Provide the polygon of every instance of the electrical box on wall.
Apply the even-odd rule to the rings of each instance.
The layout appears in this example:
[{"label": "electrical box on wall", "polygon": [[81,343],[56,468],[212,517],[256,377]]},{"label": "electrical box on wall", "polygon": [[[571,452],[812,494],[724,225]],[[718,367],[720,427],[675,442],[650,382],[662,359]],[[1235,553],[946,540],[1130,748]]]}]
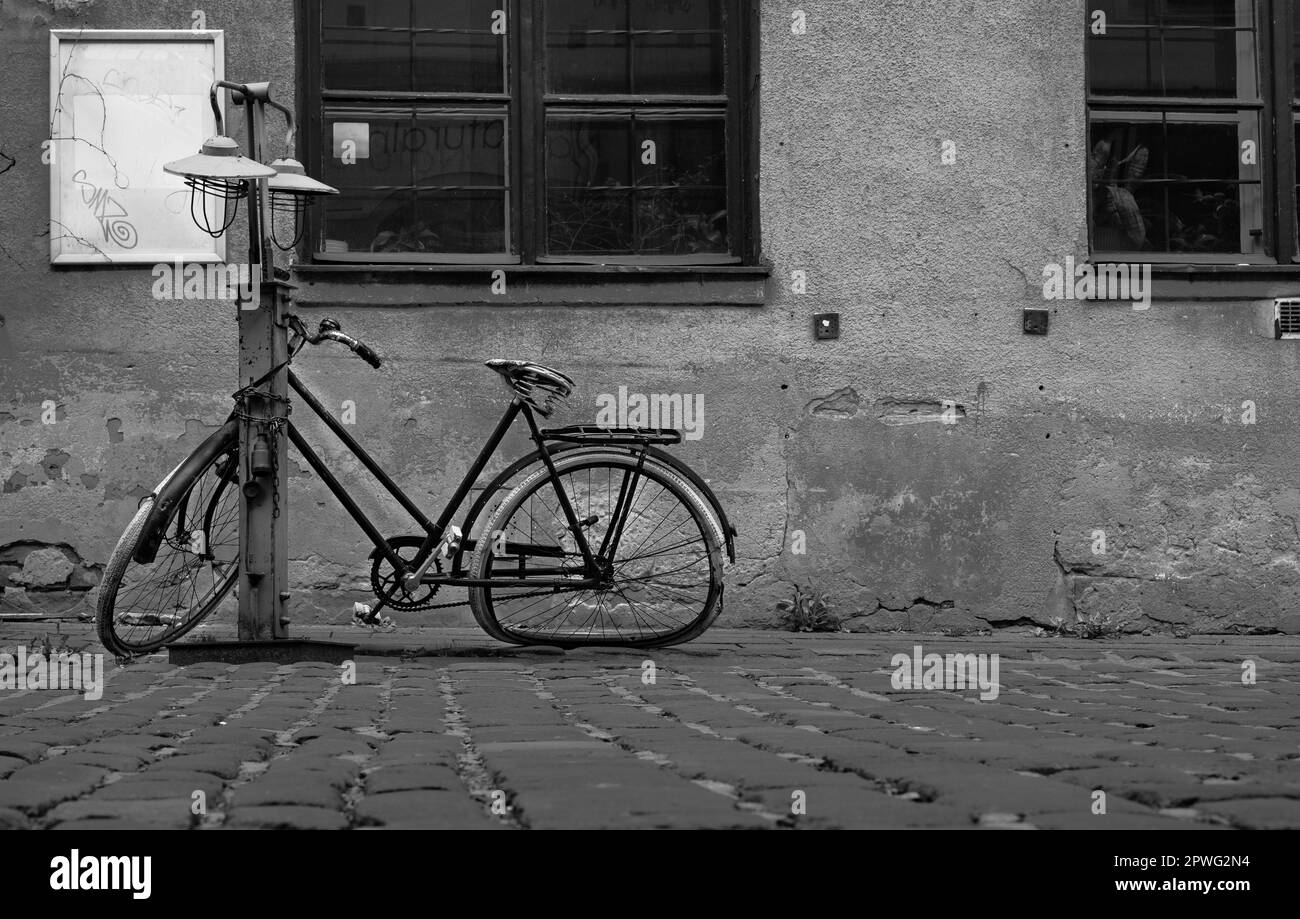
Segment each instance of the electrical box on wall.
[{"label": "electrical box on wall", "polygon": [[839,339],[840,317],[838,313],[823,313],[814,316],[814,331],[816,340],[828,340]]},{"label": "electrical box on wall", "polygon": [[1023,330],[1026,335],[1048,335],[1050,312],[1045,309],[1035,309],[1025,308],[1023,312]]}]

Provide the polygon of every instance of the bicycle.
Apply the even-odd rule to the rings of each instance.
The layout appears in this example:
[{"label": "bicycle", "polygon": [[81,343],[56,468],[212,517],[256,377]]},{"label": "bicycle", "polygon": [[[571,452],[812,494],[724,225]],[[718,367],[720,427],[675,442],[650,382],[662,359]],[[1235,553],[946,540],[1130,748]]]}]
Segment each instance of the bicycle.
[{"label": "bicycle", "polygon": [[[240,470],[238,431],[250,397],[268,397],[260,387],[284,368],[289,386],[423,531],[385,538],[290,420],[284,421],[289,441],[372,542],[370,585],[379,602],[357,620],[373,626],[384,608],[410,612],[468,604],[479,626],[494,639],[520,645],[659,647],[689,641],[706,631],[723,608],[722,551],[735,562],[734,532],[717,497],[699,475],[662,448],[681,442],[680,431],[655,428],[614,428],[583,425],[541,430],[537,417],[547,418],[573,391],[574,381],[559,371],[526,361],[490,360],[485,365],[500,375],[514,397],[437,519],[432,521],[288,367],[306,344],[341,343],[378,370],[382,360],[369,346],[344,334],[338,322],[323,319],[313,335],[297,316],[287,315],[290,337],[288,357],[268,374],[233,395],[235,406],[225,423],[144,497],[107,563],[98,598],[97,628],[104,647],[122,658],[151,652],[182,637],[212,612],[237,585],[239,500],[242,489],[258,487],[254,468]],[[512,462],[483,488],[456,526],[452,523],[507,433],[520,417],[536,450]],[[441,587],[467,587],[468,601],[432,602]]]}]

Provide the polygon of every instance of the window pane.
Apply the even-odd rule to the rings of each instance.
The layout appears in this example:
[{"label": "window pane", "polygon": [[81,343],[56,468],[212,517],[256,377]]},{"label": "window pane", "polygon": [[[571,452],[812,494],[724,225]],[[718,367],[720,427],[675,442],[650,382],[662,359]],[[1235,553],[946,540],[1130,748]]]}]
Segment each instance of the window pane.
[{"label": "window pane", "polygon": [[547,224],[548,250],[553,253],[613,253],[630,254],[634,249],[631,187],[632,119],[628,118],[604,118],[553,117],[548,119],[546,142]]},{"label": "window pane", "polygon": [[506,214],[508,186],[506,168],[506,127],[503,117],[456,116],[392,110],[380,114],[355,111],[326,113],[326,138],[362,136],[367,144],[353,145],[355,163],[348,163],[338,142],[326,162],[324,181],[340,189],[340,196],[325,201],[327,251],[463,253],[508,252]]},{"label": "window pane", "polygon": [[404,191],[389,192],[349,190],[325,203],[325,237],[322,248],[323,252],[432,251],[423,248],[426,241],[416,233],[400,237],[399,229],[413,225],[412,212],[413,198]]},{"label": "window pane", "polygon": [[638,159],[638,184],[654,187],[725,187],[725,124],[721,117],[695,118],[641,117],[636,120],[638,151],[646,141],[654,143],[654,163],[647,164]]},{"label": "window pane", "polygon": [[547,244],[549,253],[556,255],[630,255],[635,253],[634,243],[632,194],[627,188],[601,188],[547,191]]},{"label": "window pane", "polygon": [[1257,93],[1255,66],[1254,0],[1149,0],[1145,3],[1110,0],[1089,7],[1106,13],[1105,31],[1099,31],[1097,20],[1089,16],[1088,47],[1091,93],[1111,95],[1253,98]]},{"label": "window pane", "polygon": [[1164,0],[1162,18],[1165,25],[1182,26],[1204,26],[1233,28],[1236,24],[1238,0]]},{"label": "window pane", "polygon": [[1092,126],[1090,172],[1092,182],[1094,245],[1098,251],[1147,250],[1178,253],[1243,251],[1242,214],[1243,190],[1257,190],[1257,176],[1243,174],[1238,164],[1239,128],[1235,122],[1203,123],[1119,122],[1105,121]]},{"label": "window pane", "polygon": [[[550,254],[661,254],[724,253],[729,252],[724,121],[722,117],[625,116],[599,118],[554,116],[547,120],[547,241]],[[646,143],[653,143],[652,158]]]},{"label": "window pane", "polygon": [[688,0],[688,2],[632,4],[632,80],[634,93],[694,95],[722,94],[723,90],[722,26],[720,4],[714,0]]},{"label": "window pane", "polygon": [[1159,20],[1159,0],[1093,0],[1087,7],[1091,18],[1092,13],[1099,11],[1105,14],[1107,25],[1157,25]]},{"label": "window pane", "polygon": [[414,226],[422,232],[427,231],[431,236],[430,243],[436,247],[431,251],[479,254],[507,252],[505,215],[506,192],[497,190],[461,189],[448,191],[421,191],[417,193],[414,212]]},{"label": "window pane", "polygon": [[[1165,91],[1167,95],[1233,97],[1237,91],[1238,71],[1237,34],[1235,30],[1212,30],[1186,29],[1167,31],[1164,37],[1164,57]],[[1253,86],[1243,86],[1243,94],[1253,94]]]},{"label": "window pane", "polygon": [[628,58],[629,36],[626,31],[598,32],[573,29],[559,34],[548,32],[547,82],[549,91],[560,94],[629,94],[631,85]]},{"label": "window pane", "polygon": [[724,92],[721,0],[693,0],[669,3],[629,2],[625,0],[547,0],[546,9],[548,90],[560,94],[716,95]]},{"label": "window pane", "polygon": [[1293,13],[1294,32],[1293,49],[1294,79],[1293,89],[1295,98],[1300,101],[1300,9],[1296,9]]},{"label": "window pane", "polygon": [[1161,95],[1161,71],[1162,61],[1158,31],[1154,29],[1130,29],[1122,31],[1112,26],[1105,36],[1090,35],[1088,45],[1091,92],[1098,94],[1120,94],[1146,96]]},{"label": "window pane", "polygon": [[328,148],[321,180],[343,192],[351,188],[370,188],[378,186],[403,186],[411,184],[411,170],[406,145],[411,142],[410,133],[411,117],[409,113],[391,112],[386,114],[349,112],[333,115],[326,113],[324,141]]},{"label": "window pane", "polygon": [[326,88],[369,90],[408,90],[411,82],[409,0],[323,0],[322,81]]},{"label": "window pane", "polygon": [[630,120],[554,117],[548,120],[547,141],[547,182],[550,187],[560,189],[587,187],[631,186],[631,151]]},{"label": "window pane", "polygon": [[401,0],[324,0],[322,66],[324,87],[331,89],[391,91],[504,93],[505,89],[505,36],[492,34],[492,16],[501,5],[499,0],[440,0],[436,3]]},{"label": "window pane", "polygon": [[492,34],[493,13],[506,5],[499,0],[440,0],[436,3],[418,1],[414,5],[416,30],[414,41],[414,90],[425,92],[456,92],[499,93],[505,91],[505,36]]},{"label": "window pane", "polygon": [[639,197],[638,227],[640,236],[639,247],[642,252],[662,254],[721,253],[728,251],[725,146],[725,131],[723,118],[703,119],[638,119],[638,143],[647,139],[655,142],[656,164],[643,166],[638,160],[639,174],[638,188],[654,192]]}]

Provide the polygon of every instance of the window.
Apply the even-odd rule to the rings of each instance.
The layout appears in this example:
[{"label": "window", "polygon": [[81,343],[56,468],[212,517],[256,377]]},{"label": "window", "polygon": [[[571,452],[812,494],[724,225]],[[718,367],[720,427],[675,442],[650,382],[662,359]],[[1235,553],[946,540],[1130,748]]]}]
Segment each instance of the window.
[{"label": "window", "polygon": [[341,191],[314,215],[308,244],[316,261],[532,264],[552,262],[708,265],[755,262],[751,244],[750,109],[742,103],[749,57],[749,3],[728,0],[305,0],[306,96],[313,123],[305,139],[318,176]]},{"label": "window", "polygon": [[1292,168],[1285,173],[1295,179],[1291,202],[1292,231],[1296,244],[1297,259],[1300,259],[1300,223],[1297,223],[1297,216],[1300,212],[1300,11],[1293,6],[1283,12],[1290,15],[1292,23],[1290,46],[1293,67],[1289,74],[1291,81],[1291,113],[1293,132],[1292,136],[1293,144],[1290,151]]},{"label": "window", "polygon": [[1090,235],[1092,252],[1154,262],[1209,263],[1289,263],[1297,260],[1296,194],[1295,147],[1300,141],[1296,75],[1300,66],[1300,38],[1291,0],[1094,0],[1089,5],[1088,44]]}]

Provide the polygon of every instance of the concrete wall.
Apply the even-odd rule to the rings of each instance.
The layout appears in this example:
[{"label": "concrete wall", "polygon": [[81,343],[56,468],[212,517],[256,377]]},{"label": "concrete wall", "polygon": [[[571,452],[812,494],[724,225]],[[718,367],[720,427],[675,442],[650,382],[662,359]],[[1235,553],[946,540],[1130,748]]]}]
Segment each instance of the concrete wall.
[{"label": "concrete wall", "polygon": [[[937,0],[807,1],[808,34],[792,35],[786,7],[762,2],[761,224],[763,259],[772,269],[760,306],[661,304],[658,294],[622,284],[619,305],[594,304],[608,288],[526,283],[502,303],[419,280],[384,286],[301,275],[304,316],[333,316],[390,358],[381,374],[342,354],[312,353],[300,371],[329,405],[357,402],[357,430],[415,495],[446,495],[496,418],[500,391],[479,362],[497,356],[531,358],[569,371],[581,384],[561,421],[593,421],[598,393],[704,393],[706,434],[679,449],[715,486],[741,533],[723,623],[767,623],[796,587],[823,592],[851,629],[983,629],[1026,624],[1193,631],[1292,629],[1300,576],[1300,492],[1294,474],[1296,345],[1272,340],[1268,297],[1300,288],[1290,277],[1251,287],[1166,285],[1149,311],[1102,303],[1053,303],[1048,337],[1022,334],[1021,308],[1042,304],[1042,266],[1087,254],[1082,4],[1020,0],[963,6]],[[229,304],[152,301],[148,269],[51,270],[47,254],[47,175],[38,153],[47,131],[47,29],[186,26],[192,4],[8,0],[0,13],[7,88],[0,98],[0,150],[15,163],[0,175],[0,576],[9,575],[5,608],[77,608],[142,494],[225,416],[234,377],[234,312]],[[296,467],[290,495],[297,621],[344,621],[363,592],[366,543],[311,475]],[[209,28],[226,28],[227,73],[233,78],[267,77],[288,100],[294,79],[290,4],[216,1],[206,4]],[[838,341],[813,341],[811,314],[841,313]],[[391,504],[372,494],[362,502],[402,531]],[[56,425],[39,423],[44,399],[60,404]],[[807,272],[807,294],[791,291],[794,270]],[[956,164],[941,163],[942,141],[956,143]],[[1241,423],[1244,401],[1255,402],[1257,424]],[[943,403],[956,403],[956,424],[943,424]],[[1094,554],[1096,530],[1105,531],[1106,553]],[[235,24],[256,9],[258,28]],[[463,622],[455,612],[426,621]]]}]

